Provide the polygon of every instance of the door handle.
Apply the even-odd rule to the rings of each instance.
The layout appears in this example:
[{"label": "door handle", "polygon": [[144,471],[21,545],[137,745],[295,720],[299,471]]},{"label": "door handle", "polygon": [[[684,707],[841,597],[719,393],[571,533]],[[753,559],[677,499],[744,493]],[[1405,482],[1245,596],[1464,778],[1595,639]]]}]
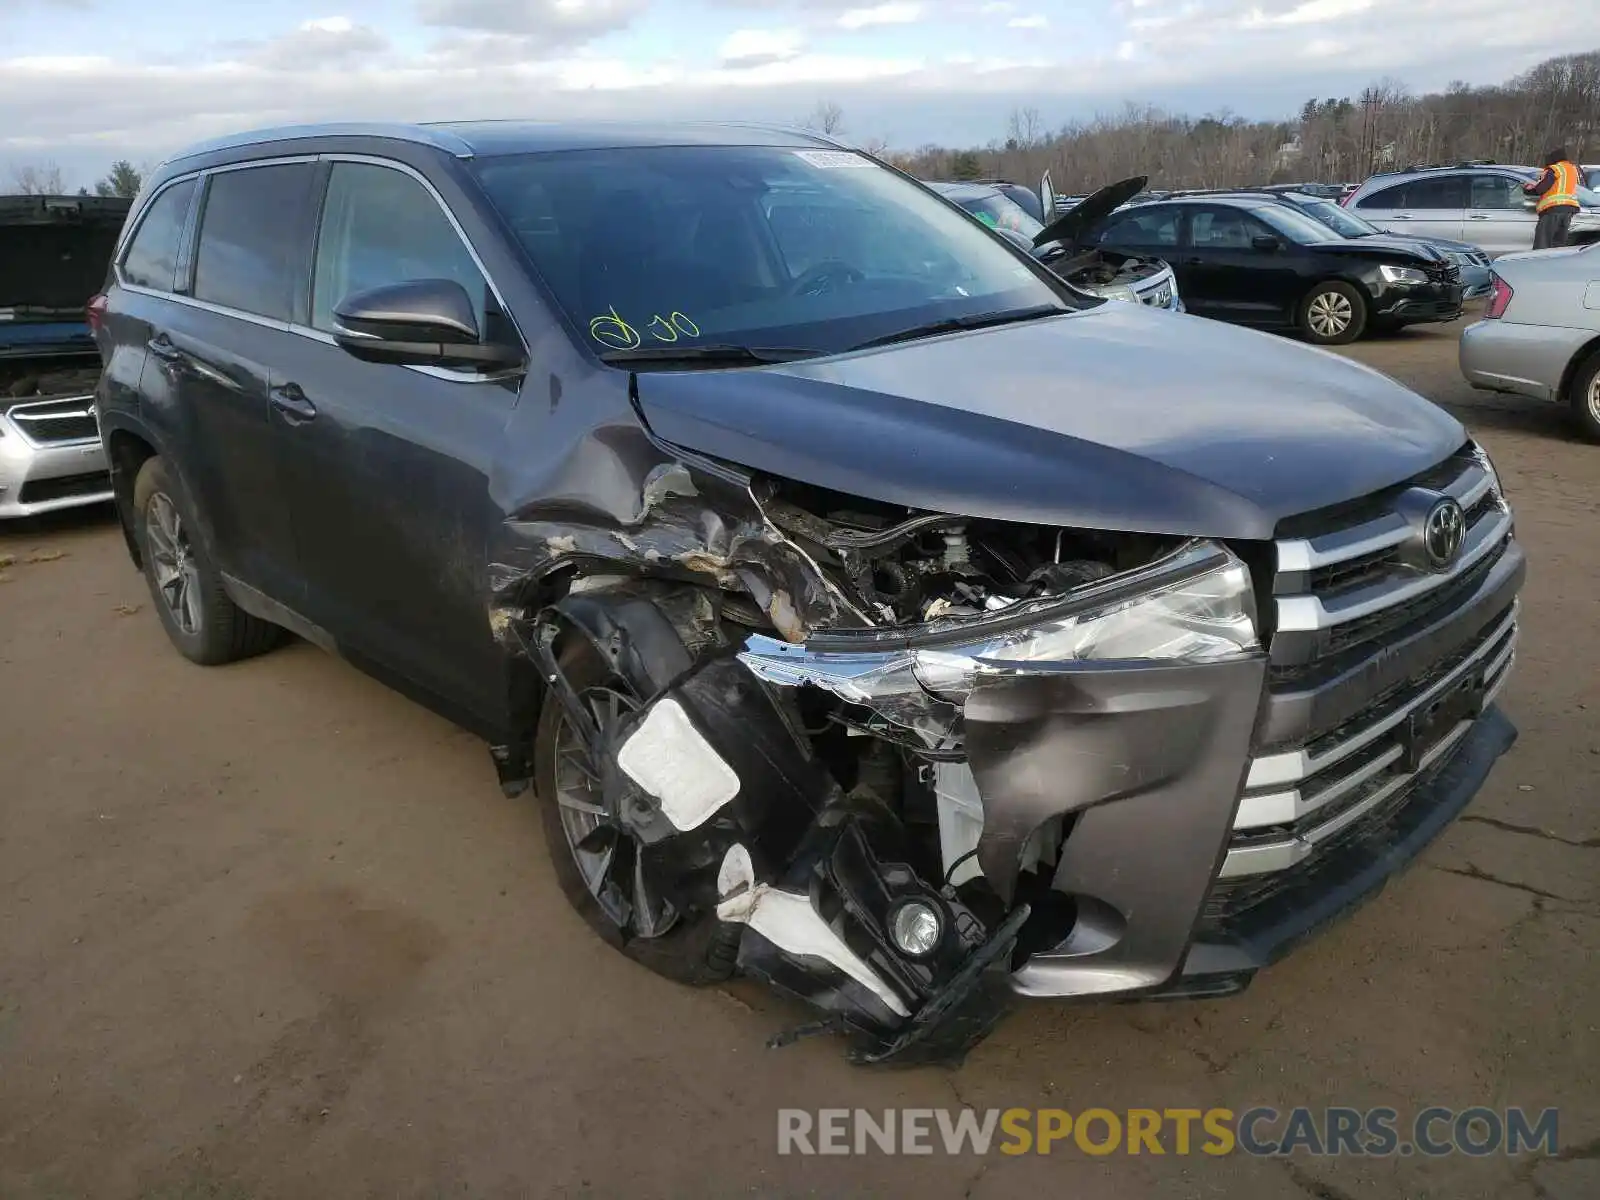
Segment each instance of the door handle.
[{"label": "door handle", "polygon": [[1183,260],[1183,265],[1190,266],[1198,266],[1203,265],[1204,260],[1198,257],[1191,257]]},{"label": "door handle", "polygon": [[164,332],[151,338],[147,343],[147,350],[158,358],[169,363],[180,363],[183,359],[183,354]]},{"label": "door handle", "polygon": [[1392,219],[1406,221],[1413,219],[1411,214],[1398,213],[1393,215]]},{"label": "door handle", "polygon": [[1468,214],[1468,220],[1481,221],[1489,220],[1490,216],[1487,214]]},{"label": "door handle", "polygon": [[292,425],[298,425],[314,419],[317,415],[318,410],[297,384],[289,383],[270,389],[269,396],[271,404],[282,413],[286,421]]}]

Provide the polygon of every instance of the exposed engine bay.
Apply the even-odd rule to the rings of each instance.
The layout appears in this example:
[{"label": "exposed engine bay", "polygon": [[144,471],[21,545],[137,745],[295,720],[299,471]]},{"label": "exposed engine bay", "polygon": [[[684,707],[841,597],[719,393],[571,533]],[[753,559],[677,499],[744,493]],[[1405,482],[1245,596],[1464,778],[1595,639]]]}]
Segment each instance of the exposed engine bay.
[{"label": "exposed engine bay", "polygon": [[786,485],[764,499],[762,506],[775,525],[809,552],[880,624],[903,625],[998,612],[1020,601],[1056,595],[1148,562],[1176,545],[1173,539],[1040,529],[933,514],[906,513],[795,485]]},{"label": "exposed engine bay", "polygon": [[[985,772],[1028,761],[1027,743],[975,702],[988,696],[1010,705],[1007,679],[1037,660],[1106,654],[1103,639],[1138,639],[1206,636],[1219,571],[1248,593],[1244,567],[1213,544],[1170,537],[1046,528],[920,512],[769,479],[746,480],[746,524],[707,519],[702,505],[717,483],[675,467],[654,475],[647,520],[625,534],[542,534],[559,564],[589,561],[560,599],[519,632],[566,730],[556,757],[585,761],[577,775],[554,767],[537,781],[591,823],[577,833],[560,826],[578,858],[627,850],[627,878],[603,879],[596,894],[625,951],[651,963],[662,948],[692,946],[667,972],[699,981],[737,969],[813,1006],[822,1020],[800,1032],[845,1032],[857,1062],[957,1061],[1007,1008],[1015,969],[1035,951],[1072,944],[1112,946],[1107,917],[1052,887],[1080,781],[1063,778],[1059,794],[1025,785],[1012,811],[987,803]],[[1126,620],[1134,594],[1169,596],[1171,623]],[[1081,773],[1087,798],[1128,783]],[[715,532],[704,549],[684,549],[687,531]],[[1151,691],[1151,711],[1193,701]],[[621,572],[593,560],[626,553],[634,561]],[[1042,708],[1031,723],[1042,731],[1059,719]],[[1241,738],[1254,708],[1241,706]],[[1010,746],[991,745],[998,727]]]},{"label": "exposed engine bay", "polygon": [[1046,257],[1041,260],[1069,283],[1081,289],[1104,295],[1104,289],[1129,288],[1137,295],[1145,285],[1157,277],[1171,272],[1169,265],[1161,259],[1127,254],[1110,249],[1096,248],[1087,251],[1064,253],[1056,257]]}]

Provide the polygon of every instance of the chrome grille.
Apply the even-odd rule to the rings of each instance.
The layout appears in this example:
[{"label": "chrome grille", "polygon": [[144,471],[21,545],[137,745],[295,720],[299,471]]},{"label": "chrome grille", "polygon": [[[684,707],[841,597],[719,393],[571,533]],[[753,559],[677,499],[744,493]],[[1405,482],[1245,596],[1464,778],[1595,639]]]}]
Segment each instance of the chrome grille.
[{"label": "chrome grille", "polygon": [[35,446],[42,446],[99,440],[99,431],[91,395],[16,404],[5,413],[21,436]]},{"label": "chrome grille", "polygon": [[[1334,513],[1294,522],[1293,535],[1277,541],[1268,707],[1217,886],[1237,889],[1240,881],[1283,872],[1316,856],[1356,822],[1404,803],[1413,787],[1448,758],[1505,682],[1515,656],[1521,553],[1513,543],[1511,514],[1485,455],[1472,447],[1416,479]],[[1448,569],[1432,571],[1418,561],[1419,517],[1444,496],[1454,497],[1467,516],[1460,550]]]}]

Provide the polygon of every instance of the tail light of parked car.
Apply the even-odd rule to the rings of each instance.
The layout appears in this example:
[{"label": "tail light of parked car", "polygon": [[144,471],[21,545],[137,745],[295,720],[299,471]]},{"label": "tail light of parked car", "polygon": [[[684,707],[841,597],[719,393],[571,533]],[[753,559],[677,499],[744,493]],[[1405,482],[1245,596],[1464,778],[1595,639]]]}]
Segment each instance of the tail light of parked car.
[{"label": "tail light of parked car", "polygon": [[87,303],[85,313],[87,322],[92,332],[97,335],[102,331],[107,310],[108,300],[106,294],[102,293],[94,296]]},{"label": "tail light of parked car", "polygon": [[1490,299],[1484,314],[1485,319],[1499,319],[1504,313],[1514,295],[1513,290],[1505,280],[1496,274],[1492,278],[1492,287]]}]

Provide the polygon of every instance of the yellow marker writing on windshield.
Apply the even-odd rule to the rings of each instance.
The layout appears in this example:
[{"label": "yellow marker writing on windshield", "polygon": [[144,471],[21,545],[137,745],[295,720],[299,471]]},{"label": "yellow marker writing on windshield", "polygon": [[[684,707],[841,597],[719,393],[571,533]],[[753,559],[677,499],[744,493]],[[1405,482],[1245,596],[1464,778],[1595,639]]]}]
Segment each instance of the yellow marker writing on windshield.
[{"label": "yellow marker writing on windshield", "polygon": [[589,325],[591,337],[605,345],[617,349],[634,349],[640,345],[641,339],[637,331],[630,326],[612,306],[607,313],[592,319]]},{"label": "yellow marker writing on windshield", "polygon": [[670,343],[679,340],[680,336],[697,337],[700,333],[698,326],[684,314],[674,310],[669,317],[654,316],[647,327],[652,336],[660,341]]}]

